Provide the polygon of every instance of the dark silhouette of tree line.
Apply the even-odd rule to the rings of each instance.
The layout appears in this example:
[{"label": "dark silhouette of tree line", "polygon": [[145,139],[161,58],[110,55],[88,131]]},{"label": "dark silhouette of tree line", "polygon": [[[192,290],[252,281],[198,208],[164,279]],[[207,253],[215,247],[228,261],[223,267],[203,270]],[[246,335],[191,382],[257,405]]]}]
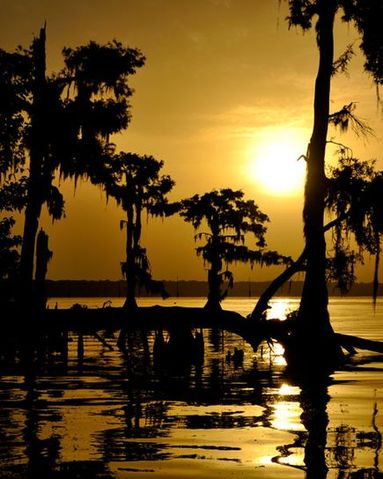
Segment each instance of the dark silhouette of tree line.
[{"label": "dark silhouette of tree line", "polygon": [[[120,225],[126,229],[126,257],[121,266],[127,282],[126,308],[137,308],[135,297],[138,286],[166,294],[160,282],[153,280],[146,248],[141,244],[142,212],[155,216],[179,214],[197,230],[196,240],[201,242],[196,251],[208,266],[208,308],[217,309],[234,281],[228,265],[238,261],[264,265],[285,264],[286,268],[262,295],[251,316],[253,320],[263,317],[269,300],[282,284],[298,271],[305,271],[304,287],[294,329],[289,339],[295,358],[311,358],[315,363],[319,356],[330,364],[341,358],[342,352],[331,325],[328,310],[327,281],[334,278],[343,292],[354,282],[354,266],[366,252],[377,256],[373,294],[376,298],[382,222],[381,172],[377,172],[370,163],[358,161],[346,146],[339,144],[339,166],[326,173],[326,150],[329,124],[343,131],[351,128],[358,134],[369,134],[369,128],[355,115],[353,102],[330,114],[331,79],[336,74],[346,71],[353,54],[351,45],[338,59],[334,59],[334,27],[337,17],[356,26],[362,37],[361,49],[366,58],[365,69],[378,85],[383,81],[382,34],[383,4],[378,0],[289,0],[289,24],[307,30],[315,23],[319,61],[314,94],[314,120],[312,134],[304,159],[307,165],[303,213],[305,249],[296,261],[266,249],[265,237],[267,217],[252,200],[245,200],[243,192],[226,189],[217,190],[173,203],[167,198],[175,183],[169,176],[160,174],[163,163],[152,157],[117,151],[110,137],[126,129],[130,121],[129,97],[133,94],[128,81],[146,61],[140,50],[125,47],[116,41],[101,45],[94,42],[73,49],[63,48],[64,67],[59,73],[47,75],[44,27],[28,49],[19,48],[14,52],[0,51],[0,64],[3,73],[0,80],[0,175],[1,179],[0,208],[4,212],[23,211],[25,219],[22,239],[12,235],[13,218],[9,216],[0,221],[1,248],[0,253],[1,277],[15,281],[17,303],[27,310],[41,308],[44,302],[43,285],[50,255],[47,238],[42,232],[38,256],[35,248],[41,210],[44,204],[55,221],[64,215],[64,198],[54,182],[57,176],[76,179],[83,178],[102,186],[107,196],[115,199],[127,215]],[[329,255],[325,235],[328,230],[333,230],[333,251]],[[324,224],[325,209],[332,213],[332,221]],[[355,253],[349,240],[351,234],[360,250]],[[248,242],[250,237],[255,241],[252,247]]]},{"label": "dark silhouette of tree line", "polygon": [[[144,64],[144,57],[139,50],[126,48],[116,41],[101,46],[92,41],[87,45],[73,49],[67,48],[63,49],[64,67],[59,73],[48,76],[46,69],[46,31],[45,26],[28,49],[18,48],[15,53],[0,51],[0,61],[3,73],[1,81],[1,112],[2,128],[0,170],[5,198],[11,197],[5,204],[7,210],[14,208],[24,211],[24,228],[20,258],[18,264],[16,297],[19,304],[32,308],[37,306],[33,280],[35,268],[36,240],[42,206],[46,205],[49,215],[55,220],[60,219],[64,213],[64,198],[54,183],[57,172],[63,177],[81,178],[86,177],[95,183],[101,182],[105,161],[105,157],[112,146],[109,140],[111,135],[126,128],[130,120],[128,97],[133,93],[128,84],[128,77]],[[3,201],[0,209],[5,209]]]},{"label": "dark silhouette of tree line", "polygon": [[[12,216],[2,220],[1,228],[4,263],[1,270],[2,278],[10,279],[13,273],[16,287],[15,294],[18,304],[29,309],[42,309],[46,300],[43,289],[50,254],[47,235],[41,230],[37,241],[41,209],[45,204],[53,220],[59,220],[64,214],[64,198],[54,182],[58,174],[64,178],[85,178],[103,187],[107,197],[113,197],[127,216],[120,224],[126,229],[126,258],[120,265],[127,282],[126,308],[137,308],[135,297],[139,286],[166,296],[162,283],[152,278],[147,251],[141,243],[142,215],[144,211],[153,216],[167,216],[178,213],[197,228],[205,218],[212,238],[196,250],[210,266],[208,275],[210,291],[208,305],[217,307],[228,291],[221,290],[224,277],[228,281],[227,288],[233,285],[233,276],[228,270],[222,271],[223,265],[238,261],[268,264],[275,264],[288,260],[273,252],[264,252],[266,229],[263,225],[267,218],[252,201],[244,201],[242,192],[225,189],[187,200],[170,203],[167,197],[175,183],[169,176],[160,174],[164,163],[152,157],[117,151],[110,139],[111,135],[125,130],[130,121],[129,98],[132,93],[128,80],[146,61],[139,50],[123,47],[117,40],[102,46],[94,42],[74,49],[63,48],[64,68],[58,74],[48,75],[46,69],[46,30],[44,26],[28,50],[20,48],[14,53],[1,51],[0,60],[5,72],[1,87],[3,102],[1,113],[5,124],[9,126],[3,133],[1,155],[1,209],[6,211],[19,210],[24,212],[24,229],[22,239],[11,235]],[[258,240],[258,251],[251,250],[245,244],[245,233],[253,233]],[[214,202],[214,218],[210,218]],[[205,199],[216,200],[209,205]],[[21,244],[20,255],[16,247]]]}]

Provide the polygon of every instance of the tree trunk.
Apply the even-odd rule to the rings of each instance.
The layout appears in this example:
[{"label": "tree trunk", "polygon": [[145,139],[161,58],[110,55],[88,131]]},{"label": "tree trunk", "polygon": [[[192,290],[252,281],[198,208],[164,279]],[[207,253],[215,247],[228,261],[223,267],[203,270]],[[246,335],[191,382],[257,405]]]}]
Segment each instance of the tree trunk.
[{"label": "tree trunk", "polygon": [[204,306],[209,309],[221,309],[220,300],[221,302],[221,283],[220,272],[222,268],[222,261],[219,255],[219,231],[214,231],[214,228],[212,226],[211,249],[211,264],[208,273],[208,299],[207,304]]},{"label": "tree trunk", "polygon": [[43,185],[41,184],[43,173],[44,160],[46,147],[46,140],[44,137],[44,122],[46,121],[44,113],[46,106],[46,86],[45,27],[40,32],[40,36],[34,40],[33,46],[34,76],[33,100],[31,116],[30,151],[30,169],[28,185],[27,202],[25,213],[23,239],[20,262],[19,281],[19,304],[23,307],[28,307],[33,306],[34,300],[33,284],[34,262],[34,258],[37,233],[43,200],[41,193]]},{"label": "tree trunk", "polygon": [[302,410],[301,421],[307,431],[307,438],[304,450],[304,461],[306,468],[306,477],[313,479],[327,479],[328,467],[326,463],[327,429],[329,421],[327,410],[327,406],[329,399],[327,383],[329,379],[320,377],[311,382],[309,378],[301,384],[300,405]]},{"label": "tree trunk", "polygon": [[131,309],[136,309],[137,305],[135,297],[136,283],[136,269],[135,258],[134,235],[134,210],[132,204],[131,203],[127,205],[127,222],[126,227],[127,231],[126,238],[126,256],[125,275],[127,287],[126,295],[126,299],[124,304],[124,308]]},{"label": "tree trunk", "polygon": [[[250,316],[250,319],[258,320],[262,318],[263,313],[267,310],[269,302],[277,292],[287,281],[291,279],[294,274],[305,271],[306,250],[304,249],[301,254],[294,263],[293,263],[270,283],[270,284],[263,292],[260,296],[253,311]],[[344,213],[337,218],[331,221],[324,226],[324,233],[325,233],[338,225],[347,217],[348,213]]]},{"label": "tree trunk", "polygon": [[221,294],[220,287],[219,270],[212,264],[208,272],[208,300],[206,306],[207,308],[216,309],[220,309]]},{"label": "tree trunk", "polygon": [[46,276],[48,268],[48,263],[52,257],[52,253],[49,249],[48,244],[48,235],[41,228],[37,236],[36,253],[36,271],[35,275],[36,291],[36,305],[39,310],[43,310],[46,308],[47,298],[46,290],[45,285]]},{"label": "tree trunk", "polygon": [[333,33],[336,4],[333,0],[318,0],[319,16],[317,27],[319,55],[319,66],[315,86],[314,109],[314,125],[308,152],[303,217],[307,266],[299,312],[296,335],[292,339],[293,347],[291,352],[296,356],[317,362],[332,362],[339,355],[341,351],[335,340],[335,336],[330,323],[328,311],[328,294],[326,280],[326,246],[324,230],[324,216],[326,189],[325,162],[325,154],[327,138],[331,79],[333,68],[334,42]]},{"label": "tree trunk", "polygon": [[293,263],[270,283],[270,284],[263,292],[260,296],[255,307],[250,316],[251,320],[260,320],[269,306],[269,302],[272,298],[283,285],[295,274],[299,272],[304,271],[303,265],[306,258],[306,254],[305,249],[294,263]]},{"label": "tree trunk", "polygon": [[39,219],[41,211],[41,203],[38,197],[33,194],[33,189],[29,186],[27,206],[26,206],[24,223],[23,238],[20,261],[19,280],[19,296],[18,300],[20,305],[27,308],[33,306],[34,302],[33,277],[34,269],[34,260],[36,237],[39,224]]}]

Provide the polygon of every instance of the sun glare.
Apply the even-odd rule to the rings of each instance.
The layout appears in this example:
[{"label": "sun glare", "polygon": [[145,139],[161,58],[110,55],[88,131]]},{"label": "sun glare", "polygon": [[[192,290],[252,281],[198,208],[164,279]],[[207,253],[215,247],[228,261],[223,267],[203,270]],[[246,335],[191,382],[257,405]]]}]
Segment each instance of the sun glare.
[{"label": "sun glare", "polygon": [[254,180],[262,189],[266,193],[273,196],[294,196],[300,194],[304,185],[305,171],[305,161],[302,157],[299,161],[298,159],[304,152],[304,142],[293,135],[289,136],[285,133],[281,138],[277,135],[272,138],[266,138],[262,143],[255,147],[251,154],[250,174]]}]

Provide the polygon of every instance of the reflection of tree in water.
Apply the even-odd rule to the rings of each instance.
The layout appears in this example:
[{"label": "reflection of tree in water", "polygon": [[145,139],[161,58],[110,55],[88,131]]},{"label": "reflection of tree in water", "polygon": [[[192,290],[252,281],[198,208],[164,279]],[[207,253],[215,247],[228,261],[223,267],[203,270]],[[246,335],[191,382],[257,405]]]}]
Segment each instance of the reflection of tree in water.
[{"label": "reflection of tree in water", "polygon": [[356,436],[356,429],[347,425],[340,425],[334,428],[329,428],[328,435],[327,460],[330,468],[339,470],[339,474],[343,474],[348,471],[355,469],[354,461],[355,457],[355,448],[357,447]]},{"label": "reflection of tree in water", "polygon": [[[252,370],[247,373],[244,369],[225,371],[226,365],[224,357],[210,356],[204,364],[195,365],[187,362],[176,364],[178,359],[176,354],[173,358],[173,364],[157,362],[153,367],[151,361],[146,362],[144,349],[141,344],[141,336],[128,337],[125,355],[125,364],[126,378],[123,382],[126,399],[124,407],[114,413],[124,420],[122,426],[102,432],[99,438],[99,449],[105,463],[116,462],[156,461],[174,458],[174,447],[167,444],[167,438],[171,435],[171,431],[178,428],[193,429],[228,429],[256,427],[264,421],[264,412],[260,416],[236,414],[231,411],[220,413],[217,406],[217,413],[205,414],[197,413],[184,415],[172,412],[172,405],[179,402],[193,407],[211,404],[237,404],[248,403],[259,404],[253,398],[260,399],[262,387],[258,384],[260,378],[269,385],[274,383],[270,377],[271,371],[264,370],[258,375]],[[236,379],[233,384],[230,374],[234,374]],[[148,343],[153,344],[153,336]]]},{"label": "reflection of tree in water", "polygon": [[[270,420],[274,410],[264,389],[275,389],[281,385],[281,373],[275,366],[269,368],[259,356],[252,368],[235,370],[229,368],[224,359],[213,354],[199,370],[190,365],[183,370],[183,374],[169,373],[169,369],[152,371],[147,383],[140,392],[146,394],[148,388],[152,388],[155,397],[159,397],[164,401],[151,403],[143,398],[127,406],[128,412],[127,427],[132,437],[165,437],[172,427],[177,427],[172,421],[182,421],[184,427],[190,429],[200,429],[255,427],[261,422],[265,427],[272,427]],[[327,406],[329,399],[328,391],[329,377],[324,377],[317,381],[301,380],[298,384],[301,390],[298,400],[302,412],[301,421],[306,430],[294,432],[295,438],[292,443],[278,448],[280,456],[275,458],[275,462],[288,466],[286,458],[296,451],[304,451],[304,464],[293,466],[306,472],[306,479],[327,479],[330,469],[335,479],[382,479],[383,475],[379,470],[379,454],[382,442],[382,438],[376,424],[377,408],[375,404],[372,416],[373,431],[365,432],[357,430],[351,426],[342,424],[334,428],[328,428]],[[168,416],[167,401],[179,400],[191,404],[238,404],[249,401],[266,407],[264,413],[260,418],[241,416],[231,414],[189,415],[184,418]],[[136,444],[127,451],[131,461],[138,457],[143,457],[155,459],[168,458],[171,454],[164,445],[157,449],[155,442],[148,444]],[[356,450],[366,449],[375,450],[374,466],[361,468],[357,466]],[[223,351],[222,336],[213,333],[209,335],[212,352]],[[153,428],[150,436],[150,410],[155,410],[163,408],[162,412],[153,413],[162,419],[158,422],[153,416]],[[137,415],[139,410],[140,420]]]},{"label": "reflection of tree in water", "polygon": [[87,479],[114,479],[115,476],[109,473],[107,466],[104,461],[86,460],[80,461],[71,461],[65,462],[60,465],[60,469],[56,473],[49,476],[49,479],[72,479],[76,478]]},{"label": "reflection of tree in water", "polygon": [[[123,410],[123,419],[124,425],[118,428],[104,431],[99,439],[99,447],[105,463],[116,461],[120,462],[127,461],[145,461],[162,460],[169,455],[163,452],[163,446],[154,440],[167,435],[171,425],[167,419],[166,415],[168,406],[165,402],[157,401],[144,401],[142,391],[136,386],[126,388],[127,400],[126,404]],[[151,441],[145,441],[148,439],[154,439]]]},{"label": "reflection of tree in water", "polygon": [[[300,417],[301,421],[307,432],[298,432],[293,442],[277,448],[279,455],[273,458],[273,462],[289,466],[298,469],[306,471],[306,479],[326,479],[328,469],[326,464],[325,453],[327,434],[328,415],[326,409],[329,398],[327,390],[327,380],[312,382],[306,379],[306,381],[299,381],[299,386],[301,390],[299,397],[299,402],[302,413]],[[304,465],[294,464],[289,464],[285,459],[292,455],[295,451],[304,449]]]},{"label": "reflection of tree in water", "polygon": [[[119,406],[99,412],[107,419],[108,414],[119,425],[113,429],[107,426],[92,437],[93,445],[97,448],[99,456],[93,460],[61,462],[59,438],[52,435],[42,438],[42,425],[52,422],[51,418],[47,421],[47,409],[41,401],[42,384],[38,383],[40,371],[56,374],[59,356],[47,354],[33,355],[38,359],[34,363],[24,358],[23,365],[29,364],[33,366],[26,377],[25,425],[22,437],[26,445],[25,456],[29,463],[17,468],[25,474],[14,477],[48,477],[53,479],[71,477],[113,477],[112,467],[116,464],[123,467],[130,461],[133,465],[138,461],[158,461],[178,457],[173,443],[167,441],[175,429],[219,429],[232,430],[259,427],[275,427],[272,421],[276,406],[281,399],[280,386],[283,381],[279,367],[268,367],[267,361],[268,355],[263,358],[258,354],[251,367],[247,361],[244,367],[236,368],[226,362],[223,354],[212,352],[206,355],[204,364],[198,365],[187,363],[172,369],[165,365],[162,369],[153,367],[152,347],[154,334],[150,333],[148,337],[140,332],[129,334],[126,338],[126,350],[119,354],[118,371],[114,369],[115,363],[110,363],[104,371],[108,376],[111,371],[117,396],[110,395],[112,402],[117,398]],[[294,461],[292,454],[304,452],[304,464],[296,462],[299,469],[306,471],[306,479],[328,479],[330,469],[333,479],[382,479],[378,463],[382,440],[377,424],[378,409],[376,403],[372,415],[373,430],[367,432],[359,431],[347,425],[341,425],[332,429],[328,427],[327,405],[328,401],[327,378],[314,384],[306,381],[299,383],[302,392],[284,395],[284,403],[295,405],[294,413],[301,408],[301,420],[307,431],[293,431],[295,438],[291,443],[279,448],[279,457],[274,459],[285,467]],[[358,468],[357,449],[375,450],[375,461],[371,467]],[[237,405],[246,404],[259,405],[265,408],[262,413],[237,414],[238,407],[220,410],[219,405]],[[94,364],[85,358],[82,374],[94,372]],[[218,406],[205,413],[192,410],[197,406],[207,406],[213,404]],[[190,407],[185,415],[178,408],[177,403]],[[213,348],[210,342],[206,346],[210,352]],[[2,419],[7,421],[3,412]],[[108,387],[112,384],[108,378]]]},{"label": "reflection of tree in water", "polygon": [[40,427],[40,409],[38,404],[39,398],[39,392],[36,383],[36,377],[34,371],[29,371],[25,377],[24,386],[26,391],[25,402],[26,414],[25,425],[23,431],[23,438],[25,442],[25,451],[28,461],[25,473],[27,478],[47,478],[51,477],[52,472],[58,469],[58,464],[60,453],[60,448],[59,437],[52,435],[46,439],[39,439]]},{"label": "reflection of tree in water", "polygon": [[[378,412],[377,403],[375,400],[372,413],[372,425],[373,431],[366,432],[357,430],[356,428],[346,425],[341,425],[329,430],[328,435],[327,460],[329,468],[338,470],[337,479],[379,479],[383,478],[383,473],[379,471],[379,455],[382,444],[382,436],[376,424],[376,419]],[[374,451],[374,459],[372,467],[365,467],[357,469],[357,464],[355,464],[357,449],[369,449]]]},{"label": "reflection of tree in water", "polygon": [[66,370],[68,355],[68,336],[66,331],[62,332],[52,331],[46,332],[42,332],[37,329],[32,331],[21,331],[21,335],[16,332],[8,332],[5,325],[5,330],[0,339],[0,366],[2,375],[18,375],[23,376],[32,366],[36,374],[42,371],[48,371],[53,374],[56,373],[61,373]]},{"label": "reflection of tree in water", "polygon": [[[327,412],[327,405],[329,400],[328,389],[328,381],[322,380],[314,383],[309,381],[301,383],[300,406],[302,410],[301,421],[307,432],[297,432],[294,442],[278,448],[280,455],[274,458],[274,462],[290,465],[281,459],[288,458],[294,451],[304,449],[304,466],[296,465],[290,466],[306,471],[306,479],[326,479],[330,470],[336,471],[336,479],[383,479],[383,473],[379,471],[379,455],[382,445],[382,436],[377,426],[376,419],[378,412],[377,404],[375,400],[372,415],[372,425],[373,431],[367,432],[359,431],[354,427],[342,424],[333,428],[328,428],[329,419]],[[374,450],[374,463],[372,467],[366,467],[358,468],[356,461],[356,450],[366,448]]]},{"label": "reflection of tree in water", "polygon": [[325,451],[327,436],[328,415],[326,410],[329,399],[326,380],[318,380],[304,385],[301,390],[301,395],[300,402],[302,410],[301,420],[308,433],[307,439],[305,447],[304,462],[306,466],[307,478],[312,479],[326,479],[328,469],[325,458]]},{"label": "reflection of tree in water", "polygon": [[[0,343],[0,363],[2,374],[10,374],[21,381],[20,391],[10,392],[9,397],[2,395],[6,407],[1,408],[1,423],[4,427],[4,435],[0,434],[8,450],[8,460],[1,454],[1,464],[4,474],[9,471],[10,477],[36,478],[51,478],[59,468],[60,446],[59,437],[53,434],[46,438],[41,438],[41,431],[42,421],[60,421],[63,417],[57,412],[47,411],[41,398],[41,392],[38,381],[39,374],[48,372],[52,374],[62,371],[66,364],[65,357],[62,353],[62,337],[50,334],[43,335],[36,331],[31,335],[22,338],[23,342],[18,342],[11,336]],[[12,394],[20,394],[23,398],[20,403],[13,398]],[[10,440],[9,434],[17,435],[17,441]],[[12,403],[16,405],[15,409],[8,407]]]},{"label": "reflection of tree in water", "polygon": [[18,381],[13,377],[12,382],[8,381],[2,381],[0,411],[0,462],[1,470],[4,476],[10,471],[18,471],[21,467],[14,466],[15,460],[20,459],[25,449],[25,443],[24,439],[20,433],[25,426],[26,420],[26,415],[24,409],[13,409],[7,405],[15,400],[15,390],[18,386]]},{"label": "reflection of tree in water", "polygon": [[124,353],[124,365],[125,377],[122,383],[122,388],[126,399],[123,408],[113,413],[122,418],[122,427],[103,431],[98,439],[100,452],[103,458],[103,462],[107,464],[111,462],[142,461],[162,460],[167,458],[167,454],[163,452],[163,447],[154,441],[147,442],[145,439],[157,438],[166,435],[171,425],[167,423],[166,415],[168,407],[165,401],[152,399],[159,395],[152,389],[157,385],[153,380],[153,374],[150,361],[148,336],[141,332],[137,333],[127,331]]},{"label": "reflection of tree in water", "polygon": [[214,352],[222,352],[223,354],[224,342],[224,334],[222,330],[217,328],[212,328],[214,329],[209,330],[209,340]]},{"label": "reflection of tree in water", "polygon": [[378,412],[377,402],[375,399],[372,418],[372,426],[375,433],[375,443],[374,450],[375,448],[374,463],[374,467],[377,472],[379,468],[379,454],[382,447],[382,440],[383,438],[381,433],[377,425],[376,420]]},{"label": "reflection of tree in water", "polygon": [[238,411],[235,412],[231,411],[226,412],[218,412],[205,415],[196,414],[194,415],[188,415],[185,419],[185,425],[187,429],[231,429],[257,427],[264,417],[263,413],[258,416],[251,415],[247,416],[237,414]]}]

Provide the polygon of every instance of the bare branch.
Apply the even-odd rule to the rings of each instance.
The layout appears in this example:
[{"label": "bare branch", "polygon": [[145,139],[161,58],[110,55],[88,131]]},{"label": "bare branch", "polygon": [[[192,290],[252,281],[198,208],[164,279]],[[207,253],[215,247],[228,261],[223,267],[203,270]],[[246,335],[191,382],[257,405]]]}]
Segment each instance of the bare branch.
[{"label": "bare branch", "polygon": [[352,158],[353,156],[353,150],[348,146],[340,142],[337,142],[332,139],[331,140],[327,140],[326,144],[331,144],[335,145],[339,147],[338,154],[340,154],[340,155],[348,158]]},{"label": "bare branch", "polygon": [[339,128],[341,132],[346,132],[350,126],[352,130],[358,137],[363,136],[363,137],[374,136],[374,132],[372,128],[363,120],[357,117],[354,113],[356,107],[356,103],[352,102],[347,105],[344,105],[340,110],[329,115],[328,122],[337,128]]},{"label": "bare branch", "polygon": [[349,44],[348,46],[347,44],[346,50],[340,55],[338,59],[334,61],[332,74],[333,76],[338,73],[343,73],[347,75],[348,75],[348,66],[351,60],[351,59],[355,54],[354,50],[353,49],[353,44]]}]

